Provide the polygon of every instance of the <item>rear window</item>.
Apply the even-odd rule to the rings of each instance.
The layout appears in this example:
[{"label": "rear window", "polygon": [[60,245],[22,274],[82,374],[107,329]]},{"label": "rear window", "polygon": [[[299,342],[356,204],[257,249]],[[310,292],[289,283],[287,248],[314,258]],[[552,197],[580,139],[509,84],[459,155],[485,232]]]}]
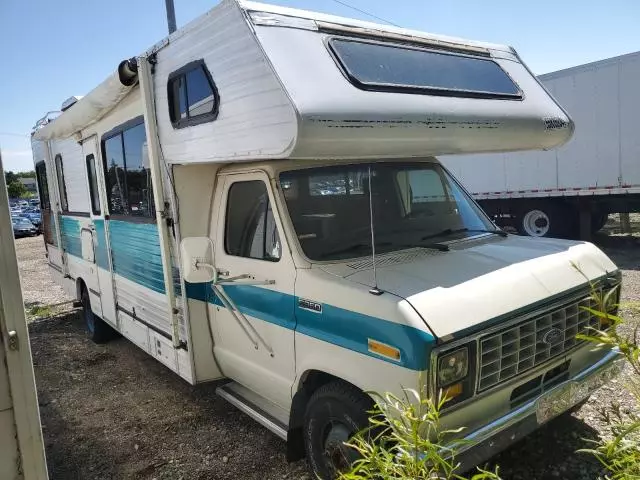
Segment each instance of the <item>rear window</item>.
[{"label": "rear window", "polygon": [[397,91],[435,95],[480,98],[516,99],[523,98],[520,89],[496,62],[488,58],[389,44],[384,44],[335,38],[329,41],[330,47],[349,80],[357,87],[368,90]]}]

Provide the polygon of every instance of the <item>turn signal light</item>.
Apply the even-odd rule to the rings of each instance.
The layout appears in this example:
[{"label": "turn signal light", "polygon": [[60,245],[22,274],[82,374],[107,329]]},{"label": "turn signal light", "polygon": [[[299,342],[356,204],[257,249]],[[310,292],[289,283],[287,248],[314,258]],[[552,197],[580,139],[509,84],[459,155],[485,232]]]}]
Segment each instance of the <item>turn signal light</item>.
[{"label": "turn signal light", "polygon": [[443,395],[447,397],[446,398],[450,400],[454,399],[463,393],[463,386],[462,382],[461,382],[449,386],[444,388],[443,389]]}]

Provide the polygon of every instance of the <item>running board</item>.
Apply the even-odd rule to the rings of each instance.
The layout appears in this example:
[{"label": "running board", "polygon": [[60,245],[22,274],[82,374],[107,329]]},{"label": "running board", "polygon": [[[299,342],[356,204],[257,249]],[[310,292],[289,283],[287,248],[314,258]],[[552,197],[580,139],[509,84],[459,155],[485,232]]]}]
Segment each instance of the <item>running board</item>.
[{"label": "running board", "polygon": [[282,422],[282,417],[286,417],[286,412],[260,396],[235,382],[230,382],[217,388],[216,391],[217,395],[223,398],[263,426],[282,439],[287,441],[287,424]]}]

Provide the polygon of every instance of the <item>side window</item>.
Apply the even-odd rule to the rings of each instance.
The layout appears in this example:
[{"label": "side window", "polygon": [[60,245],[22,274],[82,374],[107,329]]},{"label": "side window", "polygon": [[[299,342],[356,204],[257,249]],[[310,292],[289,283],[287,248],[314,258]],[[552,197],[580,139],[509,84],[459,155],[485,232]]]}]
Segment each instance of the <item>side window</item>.
[{"label": "side window", "polygon": [[155,218],[151,173],[143,153],[146,140],[145,128],[143,123],[139,122],[112,134],[103,142],[103,150],[106,175],[107,202],[110,214],[142,217]]},{"label": "side window", "polygon": [[64,179],[64,173],[62,157],[59,153],[55,157],[55,166],[61,205],[60,204],[61,211],[68,211],[68,207],[66,187]]},{"label": "side window", "polygon": [[216,120],[218,111],[219,97],[215,85],[203,60],[199,60],[190,63],[169,75],[168,84],[168,98],[170,119],[175,129]]},{"label": "side window", "polygon": [[94,215],[99,215],[101,212],[98,189],[97,176],[95,162],[95,158],[93,154],[91,154],[86,156],[86,161],[87,171],[89,186],[91,205],[92,211]]},{"label": "side window", "polygon": [[40,161],[36,166],[36,177],[40,200],[40,205],[41,209],[46,210],[50,210],[50,200],[48,187],[48,183],[46,173],[46,167],[44,161]]},{"label": "side window", "polygon": [[233,183],[228,192],[225,231],[225,251],[230,255],[245,257],[269,261],[278,261],[281,256],[281,244],[265,183],[261,181],[247,181]]},{"label": "side window", "polygon": [[152,187],[151,172],[143,157],[143,150],[146,140],[146,136],[144,124],[140,124],[123,132],[123,138],[125,159],[127,195],[130,215],[149,217],[155,217],[155,212],[153,202],[153,192]]}]

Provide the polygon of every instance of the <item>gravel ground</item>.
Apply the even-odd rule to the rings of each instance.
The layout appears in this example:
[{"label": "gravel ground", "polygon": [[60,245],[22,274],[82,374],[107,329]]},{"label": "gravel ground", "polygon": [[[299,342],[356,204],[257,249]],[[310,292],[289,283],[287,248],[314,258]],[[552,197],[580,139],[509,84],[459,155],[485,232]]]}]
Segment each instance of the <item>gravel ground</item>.
[{"label": "gravel ground", "polygon": [[[285,443],[215,395],[215,384],[192,387],[125,339],[119,339],[102,346],[94,345],[85,338],[79,313],[68,305],[33,321],[30,326],[31,340],[48,463],[51,479],[287,479],[309,478],[304,461],[289,465],[284,459]],[[598,391],[576,414],[554,421],[495,458],[504,479],[595,479],[601,472],[599,465],[587,455],[574,452],[586,446],[584,438],[596,438],[606,430],[598,420],[597,407],[615,398],[624,405],[633,406],[632,397],[621,393],[620,380]],[[39,305],[57,304],[66,300],[61,289],[51,282],[45,262],[42,237],[17,240],[17,247],[25,302],[29,308]],[[640,301],[640,237],[621,236],[615,217],[595,240],[622,269],[624,282],[623,301]],[[636,230],[640,223],[640,217],[635,216]]]}]

